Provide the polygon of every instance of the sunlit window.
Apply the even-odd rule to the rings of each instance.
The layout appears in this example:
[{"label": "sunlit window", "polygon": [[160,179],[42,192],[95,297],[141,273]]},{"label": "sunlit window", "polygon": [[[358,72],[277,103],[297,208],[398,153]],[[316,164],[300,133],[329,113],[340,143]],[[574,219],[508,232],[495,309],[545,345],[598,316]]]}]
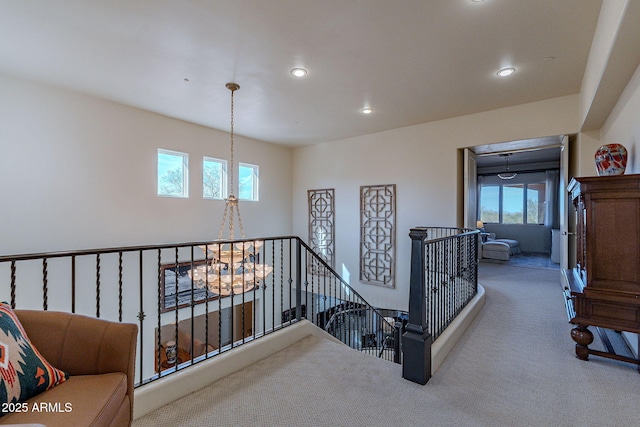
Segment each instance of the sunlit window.
[{"label": "sunlit window", "polygon": [[511,184],[503,186],[502,220],[502,224],[524,224],[524,205],[523,200],[524,188],[524,184]]},{"label": "sunlit window", "polygon": [[239,191],[238,198],[241,200],[258,201],[258,191],[259,173],[259,169],[257,165],[241,163],[239,165]]},{"label": "sunlit window", "polygon": [[157,158],[157,195],[160,196],[185,198],[189,196],[188,191],[188,154],[168,150],[158,149]]},{"label": "sunlit window", "polygon": [[226,182],[227,178],[227,161],[213,158],[204,157],[203,162],[203,198],[222,200],[226,198],[226,190],[227,186]]},{"label": "sunlit window", "polygon": [[500,186],[494,185],[492,186],[483,186],[481,194],[481,212],[480,219],[485,223],[500,223]]},{"label": "sunlit window", "polygon": [[546,185],[543,183],[527,184],[527,191],[526,212],[527,224],[543,224],[545,220],[546,204],[545,206],[546,194]]}]

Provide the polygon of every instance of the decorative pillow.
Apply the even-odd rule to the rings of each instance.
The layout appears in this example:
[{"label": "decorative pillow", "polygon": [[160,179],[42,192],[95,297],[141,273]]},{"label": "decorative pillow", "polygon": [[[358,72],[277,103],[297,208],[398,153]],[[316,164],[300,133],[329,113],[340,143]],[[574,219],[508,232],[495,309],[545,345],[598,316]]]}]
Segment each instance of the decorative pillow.
[{"label": "decorative pillow", "polygon": [[[68,378],[68,374],[50,365],[32,344],[28,338],[24,329],[11,307],[6,303],[0,303],[0,404],[22,402],[63,382]],[[5,413],[0,411],[0,417]]]}]

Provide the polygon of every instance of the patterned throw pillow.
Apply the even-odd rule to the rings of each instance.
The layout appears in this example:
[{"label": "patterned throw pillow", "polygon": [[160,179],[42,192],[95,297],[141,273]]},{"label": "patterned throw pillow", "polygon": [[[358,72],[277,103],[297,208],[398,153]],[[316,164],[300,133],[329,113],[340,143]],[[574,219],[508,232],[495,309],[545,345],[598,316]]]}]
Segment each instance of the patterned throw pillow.
[{"label": "patterned throw pillow", "polygon": [[[0,303],[0,404],[22,402],[63,382],[68,378],[68,374],[50,365],[31,343],[16,315],[7,303]],[[0,410],[0,416],[5,414]]]}]

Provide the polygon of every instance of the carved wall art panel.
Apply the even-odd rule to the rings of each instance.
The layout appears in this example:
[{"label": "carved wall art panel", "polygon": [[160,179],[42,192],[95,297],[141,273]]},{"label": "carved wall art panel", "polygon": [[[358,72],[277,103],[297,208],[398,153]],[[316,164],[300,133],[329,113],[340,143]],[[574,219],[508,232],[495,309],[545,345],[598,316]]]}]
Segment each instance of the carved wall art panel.
[{"label": "carved wall art panel", "polygon": [[395,230],[396,216],[395,209],[396,205],[395,184],[388,185],[360,186],[360,281],[364,283],[379,285],[393,288],[395,276]]},{"label": "carved wall art panel", "polygon": [[[314,190],[308,190],[309,216],[309,245],[330,267],[335,268],[335,261],[334,257],[335,251],[335,218],[334,189],[318,189]],[[309,259],[309,268],[312,274],[325,275],[326,271],[322,264],[313,259]]]}]

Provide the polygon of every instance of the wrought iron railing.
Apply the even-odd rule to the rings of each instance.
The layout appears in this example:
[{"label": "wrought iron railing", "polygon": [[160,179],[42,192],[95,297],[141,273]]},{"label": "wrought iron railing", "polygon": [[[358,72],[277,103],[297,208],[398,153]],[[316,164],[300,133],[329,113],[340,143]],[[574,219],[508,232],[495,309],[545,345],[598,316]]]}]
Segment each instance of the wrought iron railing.
[{"label": "wrought iron railing", "polygon": [[[0,282],[10,285],[0,287],[0,299],[9,302],[14,308],[62,311],[82,314],[114,321],[138,323],[140,331],[136,365],[136,384],[141,385],[181,370],[306,318],[351,347],[388,360],[400,362],[400,341],[398,328],[368,303],[298,237],[248,239],[231,242],[212,241],[6,256],[0,257]],[[241,247],[241,258],[269,265],[274,270],[263,277],[257,274],[248,280],[243,266],[236,266],[248,283],[246,292],[223,292],[221,287],[211,289],[208,282],[199,283],[187,273],[207,261],[201,248],[219,248],[223,245],[255,241],[264,243],[259,249]],[[172,341],[176,343],[177,361],[167,360],[166,349]]]},{"label": "wrought iron railing", "polygon": [[[411,229],[412,249],[409,306],[409,314],[399,317],[371,306],[322,259],[296,236],[239,240],[232,242],[198,242],[5,256],[0,257],[0,282],[10,286],[0,286],[0,300],[7,301],[15,308],[66,311],[115,321],[138,323],[140,331],[136,365],[136,384],[140,385],[171,374],[306,318],[352,348],[403,364],[403,377],[424,384],[430,376],[430,345],[477,293],[478,232],[453,228],[421,228]],[[274,270],[265,277],[253,276],[245,292],[214,292],[206,285],[200,287],[188,272],[208,261],[201,249],[254,241],[263,242],[259,249],[241,247],[241,258],[271,266]],[[177,362],[167,361],[166,348],[171,340],[177,344]]]},{"label": "wrought iron railing", "polygon": [[477,294],[478,284],[477,279],[478,267],[479,231],[456,228],[434,227],[417,227],[410,230],[412,242],[410,285],[409,318],[402,340],[403,352],[403,378],[425,385],[431,375],[431,345],[462,310]]}]

